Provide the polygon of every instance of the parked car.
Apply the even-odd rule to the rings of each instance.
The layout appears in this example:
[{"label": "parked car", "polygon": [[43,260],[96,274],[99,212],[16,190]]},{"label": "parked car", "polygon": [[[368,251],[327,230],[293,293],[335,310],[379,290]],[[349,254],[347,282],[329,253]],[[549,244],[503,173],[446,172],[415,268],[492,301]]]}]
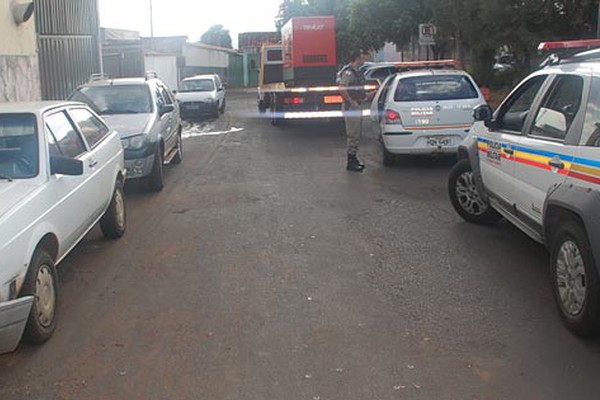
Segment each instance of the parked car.
[{"label": "parked car", "polygon": [[[506,98],[494,114],[488,105],[481,105],[474,110],[476,122],[468,139],[459,148],[459,161],[452,170],[449,180],[449,193],[451,201],[458,214],[468,221],[483,224],[491,224],[503,217],[535,240],[545,245],[550,253],[550,267],[554,298],[563,321],[573,333],[583,336],[600,334],[600,126],[599,122],[600,98],[600,49],[577,55],[535,72],[523,80]],[[551,42],[541,46],[558,50],[572,48],[573,42]],[[599,47],[600,41],[589,41]]]},{"label": "parked car", "polygon": [[[441,60],[388,62],[372,62],[363,64],[361,68],[366,84],[374,86],[376,90],[389,76],[399,72],[403,72],[426,69],[461,69],[461,64],[459,60],[451,59],[445,59]],[[341,77],[343,69],[338,72],[338,76]]]},{"label": "parked car", "polygon": [[65,102],[32,103],[7,103],[0,105],[0,353],[15,350],[24,330],[24,336],[29,342],[40,343],[49,339],[55,330],[57,319],[58,282],[56,267],[98,221],[105,237],[117,239],[124,234],[126,227],[126,214],[123,189],[126,174],[122,147],[118,134],[108,126],[85,104]]},{"label": "parked car", "polygon": [[485,99],[471,76],[463,70],[437,70],[424,69],[390,75],[380,87],[372,102],[371,111],[371,118],[379,124],[380,134],[383,150],[383,165],[391,165],[398,155],[413,154],[456,153],[459,145],[466,137],[474,121],[472,111],[475,106],[485,103]]},{"label": "parked car", "polygon": [[178,107],[168,87],[155,75],[151,73],[144,78],[109,79],[104,76],[93,76],[90,82],[79,87],[70,95],[69,100],[85,102],[106,120],[108,124],[119,132],[125,151],[125,162],[129,179],[144,179],[151,191],[161,191],[164,185],[163,164],[180,164],[183,157],[182,124]]},{"label": "parked car", "polygon": [[217,74],[212,74],[208,75],[199,75],[184,79],[179,86],[179,90],[176,94],[176,98],[180,106],[181,112],[184,119],[194,119],[207,116],[215,118],[218,118],[219,114],[224,112],[226,107],[225,88],[220,78]]},{"label": "parked car", "polygon": [[398,68],[394,64],[388,63],[380,63],[376,64],[373,64],[367,67],[363,71],[363,75],[366,83],[374,85],[378,88],[385,80],[389,76],[398,72]]}]

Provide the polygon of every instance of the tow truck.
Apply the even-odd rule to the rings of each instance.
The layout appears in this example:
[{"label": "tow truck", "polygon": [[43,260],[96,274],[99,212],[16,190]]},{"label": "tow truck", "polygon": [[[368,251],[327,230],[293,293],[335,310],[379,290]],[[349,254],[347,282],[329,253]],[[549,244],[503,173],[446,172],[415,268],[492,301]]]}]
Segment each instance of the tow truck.
[{"label": "tow truck", "polygon": [[[273,125],[278,125],[287,120],[340,118],[344,116],[342,110],[343,100],[336,82],[337,63],[335,33],[335,18],[331,16],[321,17],[295,17],[290,19],[282,29],[282,43],[278,45],[264,46],[262,50],[260,80],[258,91],[258,108],[260,113],[265,114],[269,111],[268,115]],[[373,90],[374,86],[366,85],[364,90]],[[366,110],[362,113],[367,116],[370,111]]]}]

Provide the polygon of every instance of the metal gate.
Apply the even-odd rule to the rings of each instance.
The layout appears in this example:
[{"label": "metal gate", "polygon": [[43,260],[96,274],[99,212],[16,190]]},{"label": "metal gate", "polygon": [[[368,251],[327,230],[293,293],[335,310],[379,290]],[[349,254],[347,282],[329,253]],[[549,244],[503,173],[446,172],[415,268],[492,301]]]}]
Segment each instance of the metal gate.
[{"label": "metal gate", "polygon": [[97,0],[35,0],[36,27],[38,39],[40,71],[42,94],[43,100],[63,100],[79,85],[87,81],[92,73],[100,72],[99,23]]}]

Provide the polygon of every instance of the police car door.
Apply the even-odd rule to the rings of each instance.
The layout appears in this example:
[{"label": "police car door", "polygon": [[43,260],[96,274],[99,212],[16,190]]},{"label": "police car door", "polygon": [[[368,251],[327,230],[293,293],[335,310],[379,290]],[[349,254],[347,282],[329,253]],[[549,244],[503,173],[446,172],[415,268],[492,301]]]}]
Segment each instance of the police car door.
[{"label": "police car door", "polygon": [[580,121],[586,111],[582,100],[589,82],[578,71],[578,75],[560,74],[552,77],[549,81],[549,85],[524,137],[516,151],[515,182],[516,188],[517,210],[521,219],[529,223],[533,229],[541,228],[543,207],[549,189],[562,182],[566,179],[578,148],[578,133],[582,131]]},{"label": "police car door", "polygon": [[496,114],[494,125],[491,129],[475,129],[473,133],[477,135],[481,172],[484,185],[494,201],[511,213],[514,205],[514,182],[515,162],[514,153],[521,140],[524,127],[530,111],[546,78],[546,75],[537,75],[525,81],[512,92],[502,104]]},{"label": "police car door", "polygon": [[387,99],[387,95],[389,91],[391,84],[394,80],[395,75],[390,75],[385,79],[383,83],[380,87],[372,101],[371,105],[371,109],[370,116],[371,120],[375,122],[380,122],[385,111],[385,103]]},{"label": "police car door", "polygon": [[589,93],[589,98],[587,102],[587,110],[581,110],[586,112],[583,121],[583,127],[579,142],[580,146],[577,150],[577,154],[569,172],[569,179],[574,185],[591,189],[593,191],[600,191],[600,78],[593,76]]}]

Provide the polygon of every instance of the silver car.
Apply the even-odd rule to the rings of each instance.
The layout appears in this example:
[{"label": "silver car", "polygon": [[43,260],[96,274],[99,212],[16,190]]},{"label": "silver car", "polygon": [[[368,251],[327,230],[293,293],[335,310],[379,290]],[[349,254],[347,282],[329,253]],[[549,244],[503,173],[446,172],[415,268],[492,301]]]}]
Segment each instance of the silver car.
[{"label": "silver car", "polygon": [[163,165],[168,163],[177,164],[181,162],[183,156],[182,133],[182,125],[178,107],[168,87],[153,74],[143,78],[107,79],[103,77],[95,78],[88,83],[77,88],[70,97],[71,100],[84,102],[91,106],[112,128],[119,132],[125,152],[125,160],[128,179],[145,179],[150,191],[160,191],[163,187]]},{"label": "silver car", "polygon": [[459,145],[466,137],[473,124],[473,108],[486,102],[481,92],[471,76],[466,72],[458,70],[422,70],[395,74],[387,78],[379,89],[372,103],[371,118],[379,123],[383,152],[383,165],[391,165],[398,154],[412,154],[455,153]]}]

